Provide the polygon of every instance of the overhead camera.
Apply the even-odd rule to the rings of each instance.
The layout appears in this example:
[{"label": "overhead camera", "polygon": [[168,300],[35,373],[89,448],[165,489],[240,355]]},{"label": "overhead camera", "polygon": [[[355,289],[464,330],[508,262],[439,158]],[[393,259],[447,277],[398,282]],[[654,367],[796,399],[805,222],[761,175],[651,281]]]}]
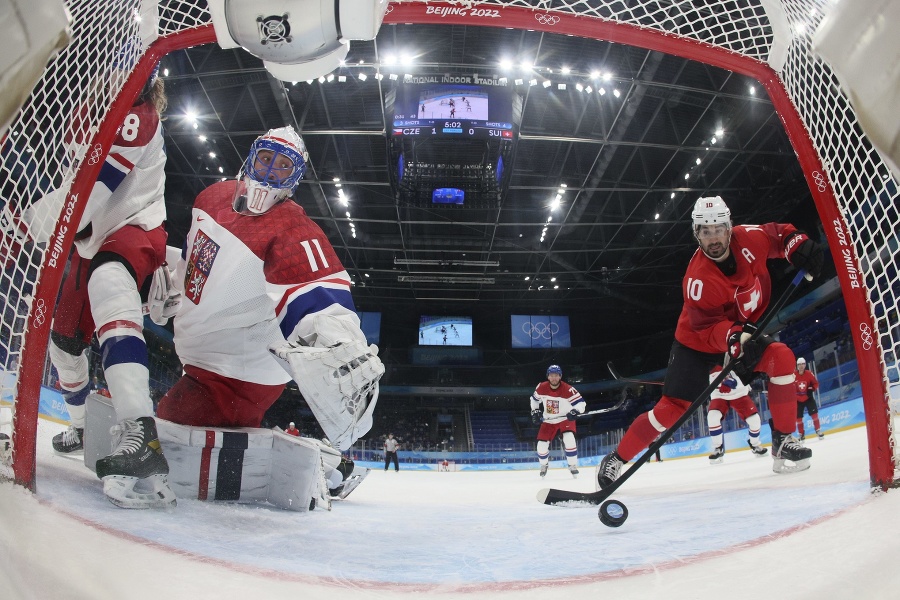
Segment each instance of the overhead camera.
[{"label": "overhead camera", "polygon": [[349,52],[349,40],[371,40],[376,37],[388,5],[388,0],[209,0],[209,7],[218,44],[224,49],[240,47],[262,60],[266,69],[275,77],[284,81],[301,81],[315,79],[336,69]]}]

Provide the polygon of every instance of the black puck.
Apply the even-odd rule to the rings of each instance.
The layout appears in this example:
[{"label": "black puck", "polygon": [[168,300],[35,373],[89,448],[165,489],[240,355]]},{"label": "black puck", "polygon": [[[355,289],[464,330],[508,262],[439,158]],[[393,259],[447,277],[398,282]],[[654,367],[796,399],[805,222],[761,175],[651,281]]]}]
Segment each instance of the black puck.
[{"label": "black puck", "polygon": [[605,525],[609,527],[619,527],[628,519],[628,511],[626,506],[622,503],[616,500],[607,500],[601,504],[598,513],[599,519]]}]

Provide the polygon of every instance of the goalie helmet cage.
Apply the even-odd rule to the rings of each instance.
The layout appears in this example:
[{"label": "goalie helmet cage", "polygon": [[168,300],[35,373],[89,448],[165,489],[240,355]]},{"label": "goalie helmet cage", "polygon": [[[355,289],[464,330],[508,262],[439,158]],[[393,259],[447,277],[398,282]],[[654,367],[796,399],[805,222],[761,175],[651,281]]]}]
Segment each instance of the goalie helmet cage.
[{"label": "goalie helmet cage", "polygon": [[[501,0],[477,3],[398,2],[388,8],[384,24],[420,23],[515,28],[614,42],[680,56],[755,78],[767,90],[802,166],[831,249],[851,325],[866,416],[871,484],[885,489],[893,483],[897,456],[889,399],[889,384],[900,379],[896,359],[900,338],[891,327],[898,321],[895,290],[900,287],[896,265],[900,256],[897,182],[867,139],[834,74],[812,51],[811,38],[827,5],[819,0],[726,0],[718,2],[643,0],[529,2],[524,0]],[[13,402],[14,480],[32,490],[35,485],[35,445],[40,387],[44,372],[52,311],[75,230],[91,188],[117,130],[151,70],[166,53],[216,41],[205,0],[134,0],[119,2],[72,0],[66,3],[73,17],[73,40],[48,67],[12,126],[0,163],[4,222],[14,222],[20,212],[52,188],[68,191],[62,210],[52,227],[55,234],[46,249],[23,243],[7,225],[1,229],[0,258],[17,257],[0,275],[0,300],[3,304],[0,356],[4,370],[0,401]],[[144,40],[128,77],[117,77],[111,66],[126,67],[117,56],[136,39]],[[77,111],[81,119],[66,118]]]}]

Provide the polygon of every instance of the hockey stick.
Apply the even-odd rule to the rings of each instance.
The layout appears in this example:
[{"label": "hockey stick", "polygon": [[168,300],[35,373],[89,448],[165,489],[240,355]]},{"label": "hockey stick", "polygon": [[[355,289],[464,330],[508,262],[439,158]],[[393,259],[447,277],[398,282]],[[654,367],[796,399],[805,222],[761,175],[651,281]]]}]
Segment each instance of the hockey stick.
[{"label": "hockey stick", "polygon": [[576,418],[592,415],[602,414],[614,411],[619,409],[626,403],[626,398],[622,397],[614,406],[602,409],[595,410],[586,412],[576,415]]},{"label": "hockey stick", "polygon": [[[669,439],[692,415],[706,400],[710,395],[727,377],[733,370],[737,361],[729,361],[714,379],[698,396],[676,422],[660,435],[634,463],[631,467],[610,485],[598,491],[588,493],[554,489],[543,489],[538,492],[537,499],[542,503],[552,505],[570,501],[588,502],[592,504],[600,504],[608,498],[662,447]],[[757,339],[804,279],[806,271],[800,269],[790,285],[758,324],[748,341]]]},{"label": "hockey stick", "polygon": [[614,366],[612,361],[608,361],[607,366],[611,374],[615,380],[630,383],[649,385],[664,385],[664,381],[643,380],[623,377]]}]

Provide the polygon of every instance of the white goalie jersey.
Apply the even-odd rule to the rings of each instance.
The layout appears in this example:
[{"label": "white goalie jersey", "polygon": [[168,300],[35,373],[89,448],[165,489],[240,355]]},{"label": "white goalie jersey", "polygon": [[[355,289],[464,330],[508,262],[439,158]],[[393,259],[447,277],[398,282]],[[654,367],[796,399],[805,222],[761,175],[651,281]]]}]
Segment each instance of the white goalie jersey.
[{"label": "white goalie jersey", "polygon": [[181,361],[227,377],[258,384],[275,385],[287,382],[291,378],[269,351],[270,346],[297,339],[312,332],[312,316],[323,314],[338,315],[358,330],[359,324],[350,293],[350,279],[321,229],[310,220],[300,206],[290,201],[279,204],[266,213],[256,216],[239,215],[231,208],[235,181],[215,183],[199,195],[193,208],[191,228],[187,236],[185,250],[176,270],[175,284],[183,287],[182,303],[174,323],[176,351]]}]

